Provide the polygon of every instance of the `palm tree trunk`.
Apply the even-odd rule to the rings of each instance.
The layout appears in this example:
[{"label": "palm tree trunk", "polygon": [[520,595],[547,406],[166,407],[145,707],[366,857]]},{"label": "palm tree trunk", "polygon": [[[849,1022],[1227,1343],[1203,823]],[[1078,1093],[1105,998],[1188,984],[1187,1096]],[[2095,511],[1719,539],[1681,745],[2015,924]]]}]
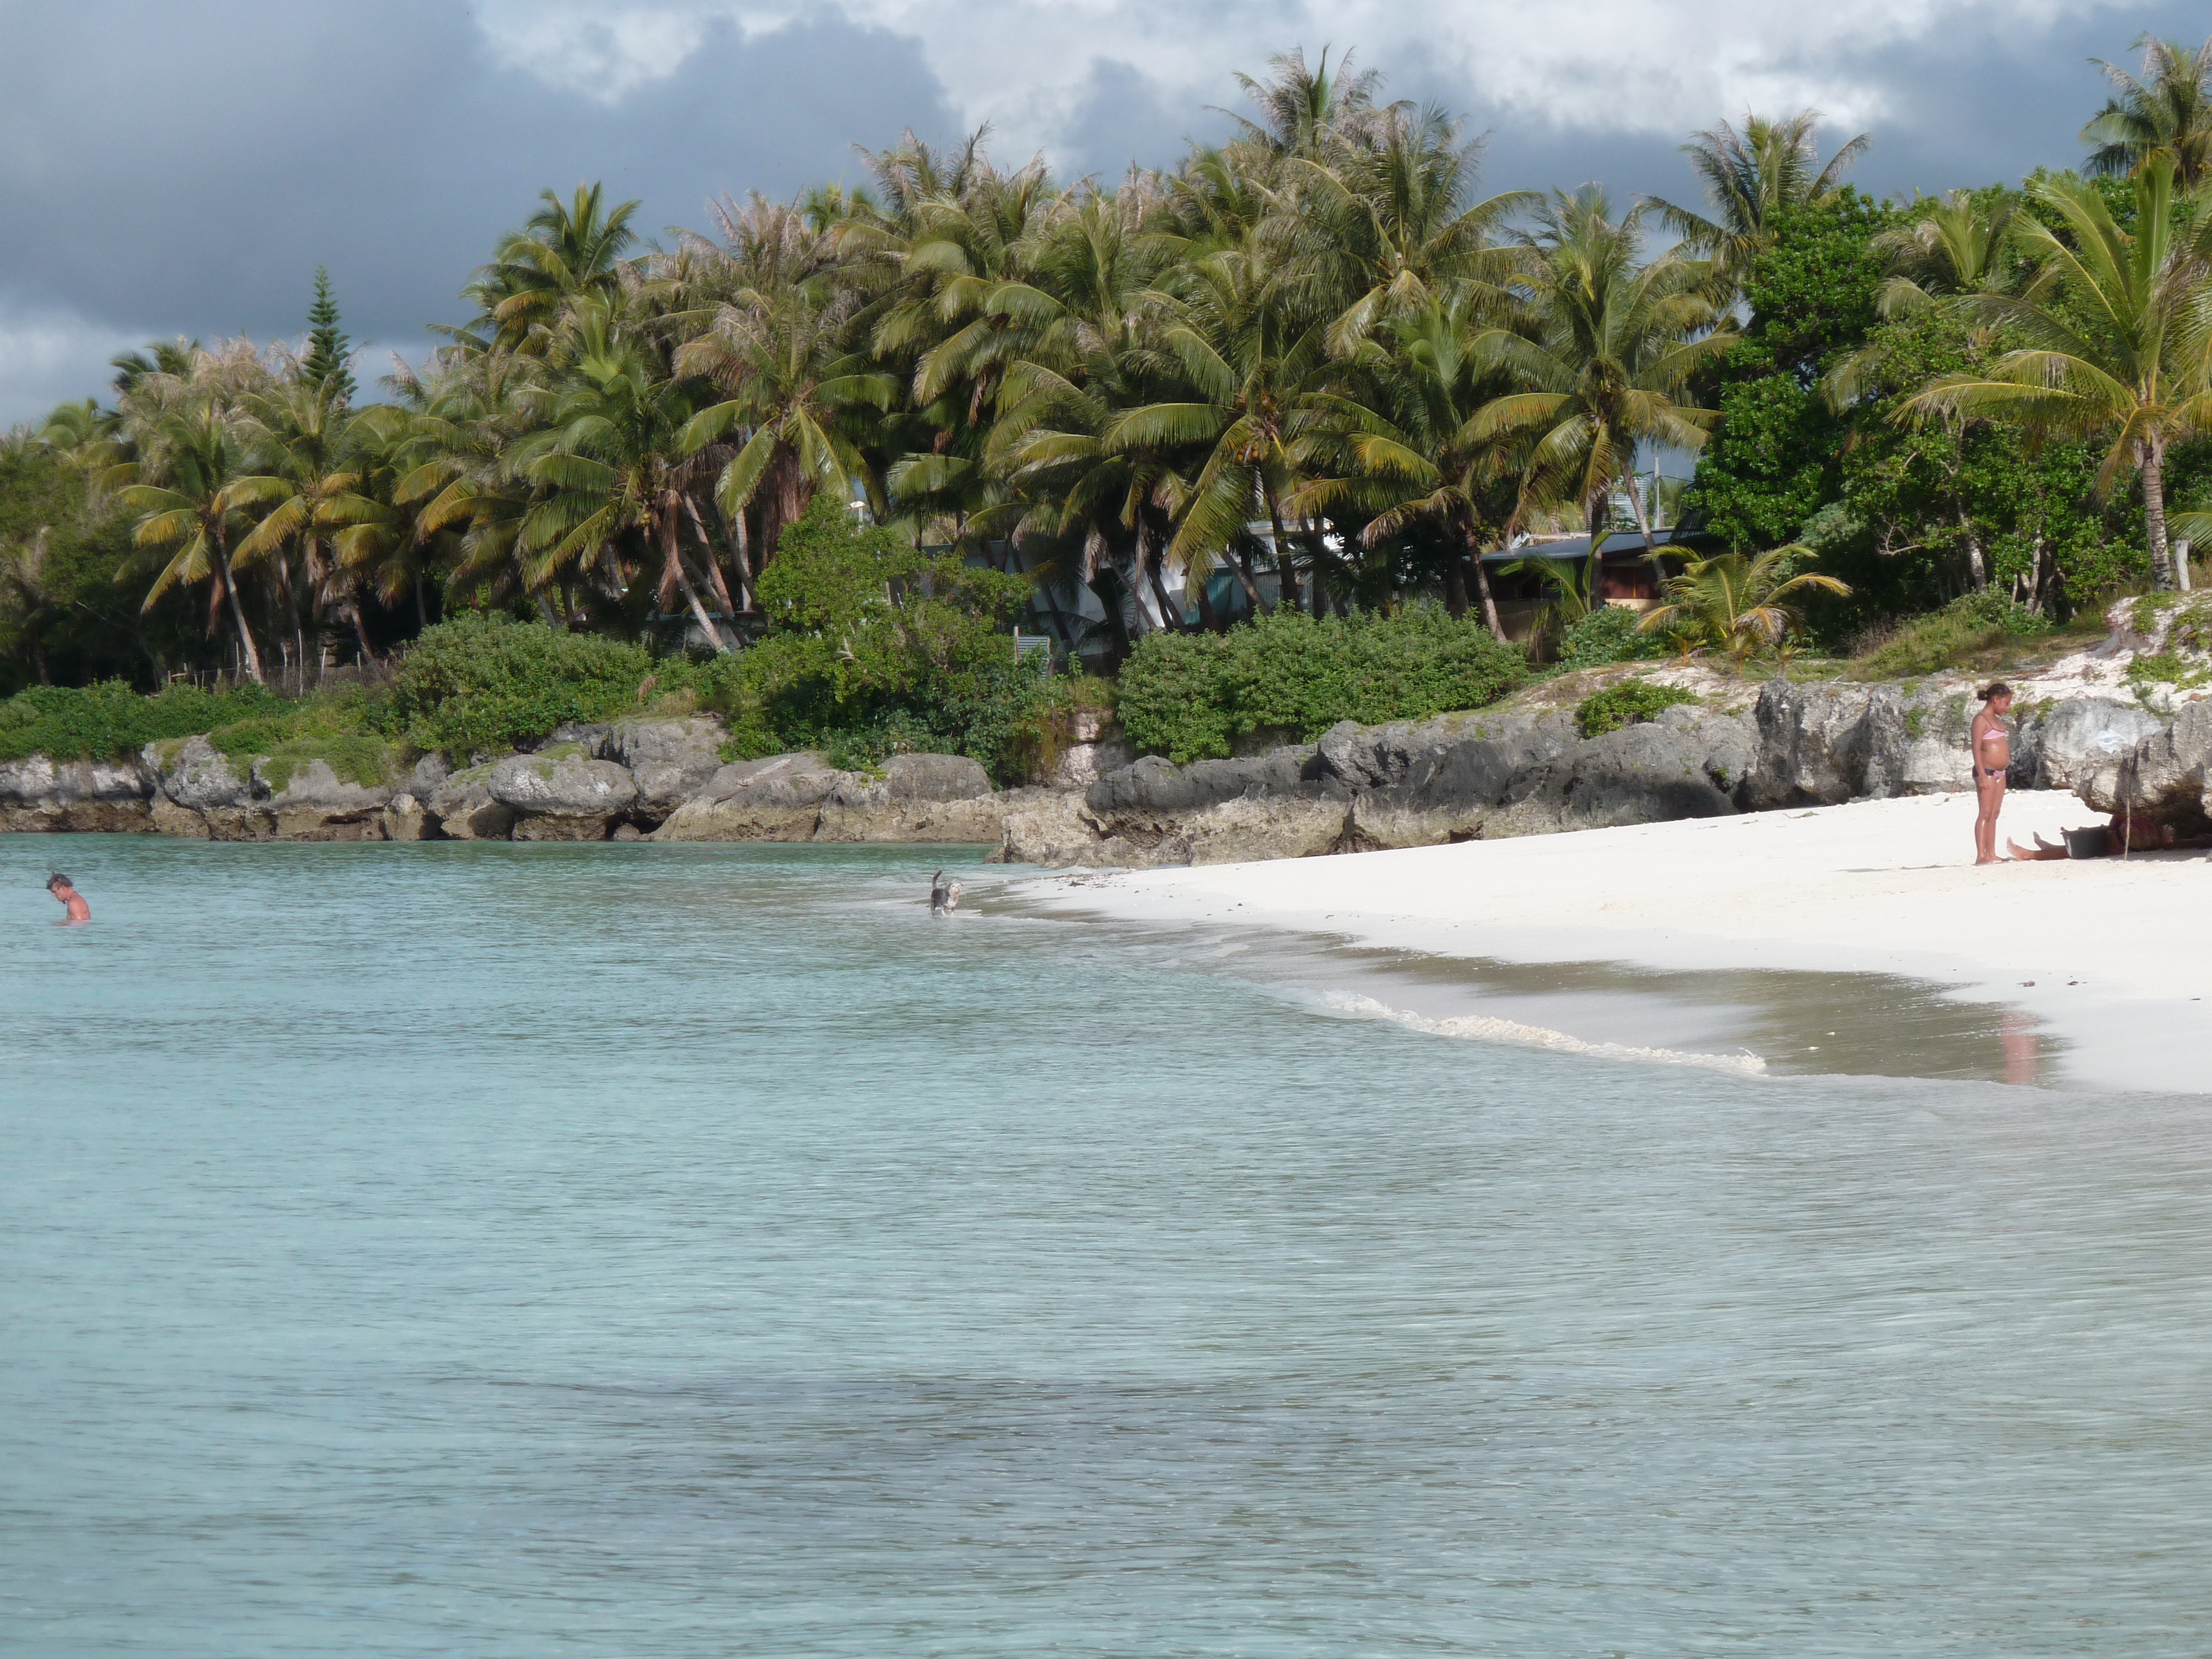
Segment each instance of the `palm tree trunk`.
[{"label": "palm tree trunk", "polygon": [[1507,641],[1489,580],[1482,561],[1482,553],[1478,538],[1468,537],[1468,556],[1475,574],[1478,599],[1484,622],[1495,638],[1502,643]]},{"label": "palm tree trunk", "polygon": [[1293,568],[1277,496],[1273,485],[1262,476],[1261,490],[1268,512],[1272,533],[1272,547],[1279,583],[1279,603],[1295,611],[1300,607],[1299,588]]},{"label": "palm tree trunk", "polygon": [[1232,544],[1226,553],[1231,567],[1248,598],[1255,617],[1262,613],[1265,608],[1249,563],[1240,550]]},{"label": "palm tree trunk", "polygon": [[667,573],[681,591],[706,639],[711,641],[719,653],[726,653],[729,647],[704,607],[681,556],[675,502],[664,501],[658,516]]},{"label": "palm tree trunk", "polygon": [[719,560],[714,556],[713,540],[691,497],[686,493],[682,497],[683,504],[697,533],[702,550],[702,565],[709,580],[709,583],[726,614],[734,615],[737,609],[720,571]]},{"label": "palm tree trunk", "polygon": [[2173,591],[2176,583],[2167,534],[2163,477],[2164,442],[2162,437],[2155,434],[2136,441],[2133,450],[2142,475],[2146,513],[2146,524],[2154,592]]},{"label": "palm tree trunk", "polygon": [[1455,556],[1447,562],[1445,571],[1445,591],[1448,612],[1454,621],[1463,620],[1470,605],[1464,571],[1465,559],[1460,556]]},{"label": "palm tree trunk", "polygon": [[[1647,558],[1656,556],[1656,545],[1644,501],[1638,489],[1634,472],[1632,469],[1626,475],[1624,482],[1630,503],[1644,544]],[[1593,547],[1597,545],[1594,539]]]},{"label": "palm tree trunk", "polygon": [[213,539],[217,556],[218,575],[240,641],[242,659],[251,678],[257,684],[264,683],[259,656],[242,609],[225,540],[219,525],[214,528]]}]

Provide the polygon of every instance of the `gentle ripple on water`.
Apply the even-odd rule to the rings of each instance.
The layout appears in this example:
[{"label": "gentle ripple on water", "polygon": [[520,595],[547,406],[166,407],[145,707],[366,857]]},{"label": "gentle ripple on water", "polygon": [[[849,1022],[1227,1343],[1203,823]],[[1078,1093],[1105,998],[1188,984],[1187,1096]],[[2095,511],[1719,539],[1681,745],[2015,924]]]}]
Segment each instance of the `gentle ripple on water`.
[{"label": "gentle ripple on water", "polygon": [[[210,846],[119,837],[0,838],[0,1651],[40,1656],[517,1655],[2203,1654],[2212,1510],[2204,1102],[1865,1079],[1759,1079],[1486,1046],[1341,1018],[1224,975],[1169,939],[1001,918],[931,924],[919,902],[943,853],[927,848]],[[60,856],[96,908],[91,928],[55,927],[39,881]]]}]

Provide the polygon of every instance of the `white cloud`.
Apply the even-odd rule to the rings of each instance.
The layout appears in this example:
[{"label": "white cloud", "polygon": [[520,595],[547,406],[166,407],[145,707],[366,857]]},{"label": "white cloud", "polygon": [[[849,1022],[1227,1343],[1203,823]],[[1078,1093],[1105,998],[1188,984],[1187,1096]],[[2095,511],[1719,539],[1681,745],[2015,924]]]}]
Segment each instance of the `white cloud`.
[{"label": "white cloud", "polygon": [[[991,120],[1007,151],[1056,146],[1100,58],[1133,64],[1169,100],[1192,107],[1232,100],[1231,70],[1259,71],[1267,53],[1289,46],[1357,46],[1363,63],[1428,85],[1464,88],[1461,100],[1564,132],[1672,135],[1752,109],[1820,108],[1836,130],[1856,130],[1897,114],[1877,68],[1882,57],[1962,30],[2021,40],[2066,19],[2132,8],[2126,0],[1828,0],[1818,4],[1775,4],[1772,0],[1593,0],[1573,10],[1513,0],[1450,0],[1423,5],[1352,0],[1322,8],[1301,0],[1223,0],[1200,6],[1186,0],[830,0],[849,21],[909,36],[969,125]],[[674,71],[714,18],[731,19],[754,33],[777,27],[794,15],[786,0],[677,0],[614,12],[582,0],[492,0],[477,14],[497,52],[547,80],[614,98]]]}]

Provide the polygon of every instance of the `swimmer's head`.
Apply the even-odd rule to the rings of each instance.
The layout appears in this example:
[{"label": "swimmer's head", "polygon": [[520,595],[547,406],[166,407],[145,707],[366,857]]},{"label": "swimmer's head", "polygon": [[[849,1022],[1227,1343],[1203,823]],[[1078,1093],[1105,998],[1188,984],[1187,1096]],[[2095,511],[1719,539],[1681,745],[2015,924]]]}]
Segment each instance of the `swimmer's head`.
[{"label": "swimmer's head", "polygon": [[51,875],[46,884],[47,890],[51,892],[58,890],[73,888],[73,884],[67,876],[57,872]]}]

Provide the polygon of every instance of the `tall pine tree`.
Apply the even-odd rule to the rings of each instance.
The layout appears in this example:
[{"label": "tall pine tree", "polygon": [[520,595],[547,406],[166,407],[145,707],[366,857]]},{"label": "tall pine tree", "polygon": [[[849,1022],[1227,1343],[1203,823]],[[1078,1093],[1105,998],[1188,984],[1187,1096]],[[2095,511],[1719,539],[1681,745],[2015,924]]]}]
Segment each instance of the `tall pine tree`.
[{"label": "tall pine tree", "polygon": [[349,402],[356,388],[349,367],[349,339],[339,326],[340,313],[331,295],[326,268],[319,265],[315,277],[314,300],[308,314],[309,328],[307,353],[301,364],[301,380],[319,391],[328,385],[338,404]]}]

